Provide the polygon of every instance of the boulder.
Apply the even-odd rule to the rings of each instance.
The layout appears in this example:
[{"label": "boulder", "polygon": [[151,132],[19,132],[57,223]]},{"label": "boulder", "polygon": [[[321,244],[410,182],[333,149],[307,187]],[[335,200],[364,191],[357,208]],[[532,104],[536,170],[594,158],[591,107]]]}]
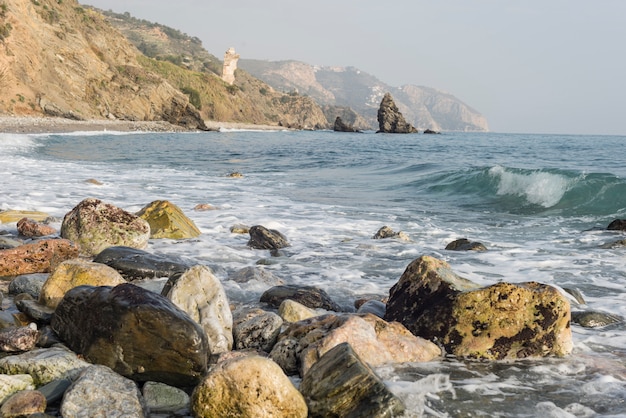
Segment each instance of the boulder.
[{"label": "boulder", "polygon": [[17,223],[17,230],[20,235],[26,237],[30,238],[37,237],[41,237],[57,233],[56,229],[44,224],[28,218],[21,218]]},{"label": "boulder", "polygon": [[39,332],[36,328],[36,326],[24,326],[0,330],[0,351],[7,352],[23,352],[32,350],[36,344],[39,336]]},{"label": "boulder", "polygon": [[401,415],[405,409],[403,402],[391,392],[369,366],[363,361],[359,357],[348,343],[341,343],[324,354],[311,368],[303,378],[300,386],[300,390],[304,397],[308,407],[310,417],[334,417],[355,418],[366,417],[389,418]]},{"label": "boulder", "polygon": [[268,304],[273,307],[278,308],[284,300],[289,299],[298,302],[307,307],[315,309],[320,308],[333,311],[342,311],[341,307],[331,299],[329,295],[324,290],[311,286],[289,285],[283,285],[270,288],[261,295],[260,302]]},{"label": "boulder", "polygon": [[230,232],[236,234],[249,234],[250,227],[246,225],[242,224],[235,224],[230,227]]},{"label": "boulder", "polygon": [[230,275],[227,277],[237,283],[247,283],[251,281],[256,281],[274,286],[284,284],[284,281],[269,271],[268,271],[261,266],[249,266],[241,269]]},{"label": "boulder", "polygon": [[377,119],[379,123],[379,128],[378,132],[383,133],[418,133],[417,129],[407,122],[395,103],[390,93],[386,93],[383,98],[380,104],[377,115]]},{"label": "boulder", "polygon": [[65,392],[61,405],[60,412],[62,417],[143,417],[148,416],[148,411],[143,398],[135,382],[114,372],[110,368],[100,365],[91,365],[85,369]]},{"label": "boulder", "polygon": [[317,311],[306,306],[300,303],[290,299],[285,299],[279,304],[278,312],[281,318],[286,322],[296,322],[314,317],[321,315]]},{"label": "boulder", "polygon": [[[158,382],[146,382],[142,389],[143,397],[148,408],[151,413],[176,413],[188,409],[190,405],[190,397],[186,392],[178,388],[174,387]],[[177,415],[171,414],[174,416],[179,416]]]},{"label": "boulder", "polygon": [[5,401],[0,409],[0,415],[4,418],[16,418],[32,416],[34,414],[42,414],[45,412],[47,405],[46,399],[42,393],[36,390],[24,390],[13,395]]},{"label": "boulder", "polygon": [[23,298],[25,299],[15,300],[15,304],[18,310],[39,324],[49,324],[51,320],[54,309],[39,303],[40,302],[27,298]]},{"label": "boulder", "polygon": [[236,350],[251,349],[259,349],[269,353],[276,342],[280,332],[283,321],[279,315],[259,309],[252,308],[250,309],[245,309],[235,312],[234,325],[234,346]]},{"label": "boulder", "polygon": [[29,374],[15,374],[11,375],[7,374],[0,374],[0,405],[4,403],[10,396],[20,391],[25,390],[31,390],[35,388],[34,384],[33,379]]},{"label": "boulder", "polygon": [[343,314],[339,315],[329,314],[291,324],[279,335],[279,340],[286,339],[297,340],[296,352],[300,366],[300,375],[304,376],[313,364],[321,358],[327,351],[344,342],[348,342],[363,361],[374,367],[388,364],[410,362],[425,362],[441,356],[441,349],[433,343],[422,338],[415,336],[401,324],[397,322],[387,322],[371,314]]},{"label": "boulder", "polygon": [[572,322],[578,324],[583,327],[588,328],[598,328],[618,323],[623,322],[623,318],[617,315],[612,314],[599,311],[593,311],[589,310],[587,311],[580,311],[572,312]]},{"label": "boulder", "polygon": [[441,132],[435,130],[429,129],[425,129],[423,133],[426,134],[440,134]]},{"label": "boulder", "polygon": [[38,299],[43,286],[48,277],[48,274],[40,273],[35,274],[28,274],[19,276],[12,280],[8,288],[9,294],[16,295],[24,293],[28,294],[34,298]]},{"label": "boulder", "polygon": [[44,221],[50,217],[50,215],[44,212],[37,211],[15,210],[6,210],[4,211],[0,211],[0,223],[9,223],[16,222],[25,217],[37,221]]},{"label": "boulder", "polygon": [[61,346],[56,347],[35,349],[21,354],[8,356],[0,359],[0,374],[22,375],[27,374],[31,376],[34,383],[37,387],[61,378],[75,378],[84,368],[90,366],[87,362],[78,357],[75,353]]},{"label": "boulder", "polygon": [[196,384],[206,370],[208,347],[206,336],[202,328],[183,311],[162,296],[128,283],[112,287],[79,286],[68,291],[58,306],[52,319],[51,327],[70,348],[91,362],[107,366],[122,375],[137,381],[157,381],[176,386],[187,386]]},{"label": "boulder", "polygon": [[615,219],[608,225],[607,230],[613,230],[626,231],[626,219]]},{"label": "boulder", "polygon": [[379,239],[396,238],[405,241],[409,241],[408,237],[403,231],[397,232],[393,231],[389,226],[383,226],[378,230],[372,238],[375,239]]},{"label": "boulder", "polygon": [[334,122],[333,129],[333,131],[338,132],[359,132],[359,130],[355,128],[351,125],[346,123],[342,120],[340,116],[337,116]]},{"label": "boulder", "polygon": [[569,302],[556,288],[534,282],[515,284],[502,282],[483,288],[472,282],[456,275],[447,263],[429,256],[423,256],[410,263],[398,282],[391,289],[385,317],[387,321],[400,321],[413,333],[442,344],[449,353],[462,357],[493,359],[514,359],[532,356],[567,355],[572,349]]},{"label": "boulder", "polygon": [[445,250],[462,251],[476,251],[478,252],[487,251],[487,249],[482,243],[478,242],[472,242],[466,238],[462,238],[451,242],[445,248]]},{"label": "boulder", "polygon": [[146,247],[150,236],[150,226],[146,221],[133,214],[94,198],[89,198],[82,201],[64,216],[61,228],[61,236],[75,242],[78,246],[82,254],[92,256],[97,254],[106,248],[119,245],[142,249]]},{"label": "boulder", "polygon": [[170,278],[163,289],[162,294],[179,308],[185,312],[203,328],[208,340],[208,347],[210,354],[216,354],[232,350],[233,344],[233,319],[225,291],[219,280],[207,266],[199,265],[192,267],[180,276]]},{"label": "boulder", "polygon": [[212,368],[199,385],[194,389],[191,400],[191,409],[194,417],[198,418],[219,417],[240,417],[245,418],[268,417],[307,417],[307,406],[302,396],[277,364],[266,358],[254,355],[235,358],[221,362]]},{"label": "boulder", "polygon": [[283,234],[276,230],[266,228],[261,225],[256,225],[249,228],[250,239],[247,244],[250,247],[256,249],[265,249],[276,250],[289,246],[287,239]]},{"label": "boulder", "polygon": [[158,238],[181,239],[194,238],[202,234],[193,221],[187,217],[179,207],[168,201],[162,200],[158,200],[150,203],[142,208],[136,215],[148,222],[151,231],[150,238]]},{"label": "boulder", "polygon": [[72,380],[65,378],[54,380],[44,385],[39,387],[37,390],[41,392],[45,397],[48,404],[54,403],[61,399],[68,387],[72,384]]},{"label": "boulder", "polygon": [[23,245],[9,249],[0,250],[0,277],[5,276],[14,276],[35,273],[45,273],[50,272],[53,267],[60,262],[78,257],[78,247],[68,240],[62,239],[46,239]]},{"label": "boulder", "polygon": [[9,236],[1,235],[7,231],[4,231],[0,230],[0,250],[9,249],[17,247],[24,244],[25,243],[21,240],[12,239]]},{"label": "boulder", "polygon": [[128,281],[166,277],[171,277],[177,274],[180,274],[191,267],[190,263],[174,258],[150,253],[144,250],[123,246],[113,246],[105,249],[96,256],[93,261],[99,263],[105,264],[115,269]]},{"label": "boulder", "polygon": [[361,314],[370,313],[380,318],[384,318],[386,310],[386,304],[378,300],[371,299],[365,302],[358,307],[357,313]]},{"label": "boulder", "polygon": [[79,259],[65,261],[58,265],[50,275],[44,284],[40,292],[39,303],[52,308],[56,308],[66,292],[75,287],[83,285],[98,286],[115,286],[126,282],[120,274],[114,269],[104,264],[97,263],[86,261]]}]

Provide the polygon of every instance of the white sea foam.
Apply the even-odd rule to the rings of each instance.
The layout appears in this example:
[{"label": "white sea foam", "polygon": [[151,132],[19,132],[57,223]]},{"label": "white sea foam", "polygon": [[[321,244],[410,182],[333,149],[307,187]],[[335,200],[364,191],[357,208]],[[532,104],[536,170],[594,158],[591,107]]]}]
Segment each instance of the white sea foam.
[{"label": "white sea foam", "polygon": [[565,176],[541,171],[535,171],[528,173],[518,173],[510,171],[499,165],[491,168],[488,173],[499,179],[497,193],[500,195],[511,195],[523,197],[530,203],[540,205],[547,208],[554,206],[560,201],[570,186],[570,182]]}]

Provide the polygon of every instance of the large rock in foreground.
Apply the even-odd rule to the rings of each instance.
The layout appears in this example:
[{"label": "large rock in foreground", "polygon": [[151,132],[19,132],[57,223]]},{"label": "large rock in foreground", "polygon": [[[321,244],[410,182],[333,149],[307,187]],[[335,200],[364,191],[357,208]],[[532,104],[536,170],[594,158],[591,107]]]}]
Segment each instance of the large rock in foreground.
[{"label": "large rock in foreground", "polygon": [[127,246],[142,249],[146,247],[150,236],[150,228],[149,223],[137,216],[112,205],[93,198],[89,198],[82,201],[78,205],[65,215],[61,228],[61,236],[75,242],[83,254],[92,256],[111,246]]},{"label": "large rock in foreground", "polygon": [[293,385],[277,364],[268,359],[258,356],[245,356],[223,361],[214,366],[203,380],[195,389],[192,395],[191,407],[194,417],[203,418],[216,417],[240,417],[245,418],[268,417],[288,417],[292,418],[307,417],[307,407],[303,397]]},{"label": "large rock in foreground", "polygon": [[179,239],[195,238],[201,234],[201,232],[192,220],[187,217],[179,207],[168,201],[158,200],[150,203],[142,208],[136,215],[145,220],[149,223],[151,232],[150,237],[156,239],[160,238]]},{"label": "large rock in foreground", "polygon": [[417,129],[407,122],[395,103],[390,93],[386,93],[383,98],[380,104],[377,115],[377,119],[379,123],[379,128],[378,132],[385,133],[418,133]]},{"label": "large rock in foreground", "polygon": [[78,286],[68,291],[56,310],[51,323],[52,328],[67,345],[90,362],[105,365],[122,375],[137,381],[157,381],[176,386],[190,386],[197,383],[206,370],[208,349],[206,337],[202,328],[185,313],[164,297],[131,284],[124,284],[113,287]]},{"label": "large rock in foreground", "polygon": [[402,322],[413,334],[442,343],[447,351],[457,356],[492,359],[512,359],[532,356],[565,355],[571,352],[572,346],[570,323],[570,306],[567,300],[556,288],[534,282],[515,284],[502,282],[482,288],[470,281],[456,275],[446,262],[428,256],[423,256],[410,263],[397,284],[392,287],[385,316],[385,320]]},{"label": "large rock in foreground", "polygon": [[58,239],[47,239],[38,241],[13,248],[0,250],[0,277],[5,276],[11,276],[35,273],[45,273],[50,272],[55,265],[65,260],[72,259],[78,257],[78,247],[68,240]]}]

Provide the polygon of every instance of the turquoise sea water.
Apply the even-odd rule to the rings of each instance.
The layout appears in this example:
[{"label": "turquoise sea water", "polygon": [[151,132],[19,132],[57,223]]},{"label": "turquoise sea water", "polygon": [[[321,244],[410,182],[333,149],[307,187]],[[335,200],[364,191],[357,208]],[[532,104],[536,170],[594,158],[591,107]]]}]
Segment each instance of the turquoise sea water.
[{"label": "turquoise sea water", "polygon": [[[79,133],[68,135],[0,135],[0,209],[42,210],[60,218],[85,197],[96,197],[134,212],[157,198],[169,200],[179,205],[204,233],[198,240],[179,242],[153,241],[149,250],[188,258],[210,266],[222,280],[230,298],[236,302],[254,302],[265,289],[261,282],[242,286],[228,279],[229,274],[269,256],[265,252],[246,248],[247,238],[229,233],[229,227],[237,223],[263,225],[283,231],[291,243],[286,257],[275,258],[267,268],[287,282],[320,286],[348,310],[359,295],[385,295],[411,261],[424,253],[446,260],[458,274],[485,285],[500,281],[537,281],[581,291],[587,303],[579,309],[593,309],[626,317],[626,247],[603,249],[601,245],[626,238],[625,234],[604,229],[615,218],[626,218],[626,137],[450,133],[427,135],[344,134],[329,132],[267,132],[233,131],[214,133]],[[586,329],[573,324],[574,353],[566,359],[527,360],[515,362],[473,362],[456,359],[377,370],[391,388],[410,404],[411,415],[519,417],[544,416],[626,416],[626,326],[622,323],[599,329]],[[445,252],[446,243],[462,237],[481,242],[490,250],[484,253]],[[407,234],[411,241],[371,240],[372,236],[383,224]],[[206,202],[219,209],[198,213],[193,206]],[[244,178],[227,177],[237,170]],[[103,184],[99,186],[85,181],[92,178]]]}]

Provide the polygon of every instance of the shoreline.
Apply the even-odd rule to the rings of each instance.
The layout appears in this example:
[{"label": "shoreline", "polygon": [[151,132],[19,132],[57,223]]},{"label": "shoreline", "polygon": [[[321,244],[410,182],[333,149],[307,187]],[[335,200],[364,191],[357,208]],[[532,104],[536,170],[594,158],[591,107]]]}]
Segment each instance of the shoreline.
[{"label": "shoreline", "polygon": [[[84,120],[75,120],[55,117],[35,116],[18,116],[0,115],[0,133],[17,134],[32,134],[86,132],[104,132],[108,131],[119,132],[197,132],[165,121],[133,121],[98,119]],[[210,131],[231,130],[256,130],[267,131],[288,129],[277,125],[258,125],[246,123],[232,122],[204,121]]]}]

